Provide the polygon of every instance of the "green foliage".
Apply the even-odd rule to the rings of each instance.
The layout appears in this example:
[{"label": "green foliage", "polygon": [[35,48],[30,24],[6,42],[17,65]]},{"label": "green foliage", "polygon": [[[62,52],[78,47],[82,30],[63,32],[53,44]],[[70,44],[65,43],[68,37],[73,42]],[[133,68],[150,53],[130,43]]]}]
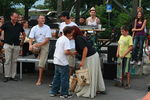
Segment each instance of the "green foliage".
[{"label": "green foliage", "polygon": [[38,6],[34,6],[34,8],[39,9],[46,9],[48,8],[44,5],[36,5]]},{"label": "green foliage", "polygon": [[[116,28],[119,28],[124,25],[128,25],[130,22],[131,18],[132,17],[123,12],[121,12],[115,20],[116,20],[114,23]],[[116,23],[116,24],[115,25],[115,23]]]},{"label": "green foliage", "polygon": [[24,8],[18,8],[16,9],[19,14],[24,15]]},{"label": "green foliage", "polygon": [[110,14],[110,26],[108,26],[108,13],[106,11],[106,5],[99,5],[101,6],[96,6],[97,17],[100,18],[102,26],[103,27],[107,28],[106,29],[106,31],[101,33],[101,37],[104,38],[109,38],[112,32],[112,28],[113,29],[119,30],[121,26],[126,25],[128,25],[131,21],[131,16],[130,16],[124,12],[121,12],[114,8],[113,9],[111,13]]},{"label": "green foliage", "polygon": [[49,9],[57,10],[57,0],[45,0],[44,5]]},{"label": "green foliage", "polygon": [[23,5],[29,7],[27,8],[31,8],[33,4],[37,1],[39,0],[16,0],[17,2],[23,4]]},{"label": "green foliage", "polygon": [[15,8],[14,10],[14,5],[17,3],[13,2],[16,0],[0,0],[0,16],[4,16],[6,18],[4,19],[9,19],[9,17],[12,11],[13,12],[17,10]]},{"label": "green foliage", "polygon": [[148,12],[146,15],[145,13],[145,17],[147,20],[147,27],[146,25],[147,29],[150,29],[150,14]]}]

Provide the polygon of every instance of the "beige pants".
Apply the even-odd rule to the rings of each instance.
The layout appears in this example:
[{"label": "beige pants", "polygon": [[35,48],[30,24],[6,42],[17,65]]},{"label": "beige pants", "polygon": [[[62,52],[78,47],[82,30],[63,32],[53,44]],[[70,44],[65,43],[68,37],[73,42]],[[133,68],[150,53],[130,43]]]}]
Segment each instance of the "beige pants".
[{"label": "beige pants", "polygon": [[49,43],[47,44],[42,46],[40,51],[39,58],[39,67],[40,67],[44,68],[47,60],[49,47]]},{"label": "beige pants", "polygon": [[19,55],[20,46],[16,46],[7,44],[5,42],[4,46],[5,54],[5,64],[4,65],[5,77],[10,77],[14,78],[16,75],[17,60],[17,59]]}]

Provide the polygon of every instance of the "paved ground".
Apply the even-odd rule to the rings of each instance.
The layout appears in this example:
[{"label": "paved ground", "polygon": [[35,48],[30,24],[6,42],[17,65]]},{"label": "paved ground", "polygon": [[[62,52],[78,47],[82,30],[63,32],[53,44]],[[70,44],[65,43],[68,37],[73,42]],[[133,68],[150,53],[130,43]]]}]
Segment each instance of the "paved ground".
[{"label": "paved ground", "polygon": [[[7,83],[4,83],[0,80],[0,96],[0,100],[60,100],[60,98],[58,97],[53,97],[55,98],[50,97],[48,93],[49,89],[48,85],[50,82],[52,78],[53,77],[49,77],[49,75],[45,75],[45,80],[43,85],[38,87],[34,85],[37,77],[37,74],[35,73],[31,73],[33,74],[24,74],[23,81],[21,81],[15,82],[11,81]],[[113,85],[113,81],[111,80],[105,80],[107,91],[107,95],[97,95],[97,97],[93,100],[141,100],[141,99],[146,93],[146,88],[147,88],[146,84],[149,83],[150,79],[150,75],[145,75],[143,76],[133,77],[132,82],[132,88],[128,90],[122,88],[114,87]],[[83,100],[87,100],[87,98],[79,98],[74,95],[72,99],[73,100],[78,100],[76,99]],[[2,75],[0,75],[0,79],[3,79],[2,78]]]}]

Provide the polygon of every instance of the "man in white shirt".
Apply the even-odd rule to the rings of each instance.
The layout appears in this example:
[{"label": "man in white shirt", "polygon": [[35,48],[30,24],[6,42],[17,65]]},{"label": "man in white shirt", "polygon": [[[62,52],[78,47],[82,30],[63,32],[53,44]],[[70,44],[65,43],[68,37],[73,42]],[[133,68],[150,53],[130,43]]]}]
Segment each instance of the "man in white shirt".
[{"label": "man in white shirt", "polygon": [[66,27],[65,27],[63,31],[64,35],[63,35],[57,40],[56,45],[55,51],[54,54],[54,59],[55,69],[55,73],[53,81],[52,88],[50,92],[50,96],[57,96],[59,90],[61,90],[60,93],[60,98],[70,98],[71,96],[68,91],[69,89],[69,67],[68,65],[69,63],[67,59],[67,55],[72,55],[72,56],[76,53],[74,52],[70,52],[70,46],[69,39],[72,38],[73,30],[74,29],[68,26]]},{"label": "man in white shirt", "polygon": [[[43,78],[43,73],[46,61],[47,61],[49,46],[49,41],[51,37],[51,31],[50,27],[44,24],[45,22],[45,17],[41,15],[38,18],[38,25],[34,26],[31,30],[29,37],[30,38],[29,43],[29,50],[32,51],[33,51],[33,48],[40,48],[39,59],[40,59],[39,62],[39,74],[38,81],[36,83],[37,86],[41,85],[41,83],[43,79],[42,76]],[[33,45],[33,41],[34,39],[36,43],[34,44]]]},{"label": "man in white shirt", "polygon": [[69,26],[77,26],[77,24],[71,21],[70,16],[68,12],[62,12],[60,16],[58,17],[62,20],[62,24],[61,22],[59,27],[60,31],[59,31],[61,35],[63,32],[64,27]]},{"label": "man in white shirt", "polygon": [[[64,27],[69,26],[77,26],[77,24],[71,21],[71,19],[68,12],[62,12],[60,16],[58,17],[62,20],[62,24],[61,22],[59,29],[60,27],[60,35],[62,35]],[[70,75],[72,75],[74,69],[75,63],[75,56],[70,56],[70,55],[66,58],[68,58],[70,69]],[[69,51],[74,52],[75,50],[75,41],[72,39],[70,39],[70,42],[71,50]]]}]

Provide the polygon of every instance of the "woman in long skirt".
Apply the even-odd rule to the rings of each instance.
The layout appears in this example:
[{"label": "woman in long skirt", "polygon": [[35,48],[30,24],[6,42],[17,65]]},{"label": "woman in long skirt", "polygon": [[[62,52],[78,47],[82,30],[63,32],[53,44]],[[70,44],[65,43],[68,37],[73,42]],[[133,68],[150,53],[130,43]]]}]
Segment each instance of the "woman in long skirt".
[{"label": "woman in long skirt", "polygon": [[74,26],[73,25],[74,31],[73,38],[75,39],[75,43],[77,52],[82,56],[82,58],[80,62],[79,66],[83,68],[83,69],[86,68],[88,69],[89,73],[90,84],[89,85],[81,86],[77,86],[76,91],[77,96],[79,96],[93,98],[96,96],[97,92],[104,94],[105,92],[105,88],[104,81],[102,75],[101,68],[101,64],[99,55],[92,46],[90,42],[87,41],[86,37],[84,37],[82,33],[78,27]]}]

